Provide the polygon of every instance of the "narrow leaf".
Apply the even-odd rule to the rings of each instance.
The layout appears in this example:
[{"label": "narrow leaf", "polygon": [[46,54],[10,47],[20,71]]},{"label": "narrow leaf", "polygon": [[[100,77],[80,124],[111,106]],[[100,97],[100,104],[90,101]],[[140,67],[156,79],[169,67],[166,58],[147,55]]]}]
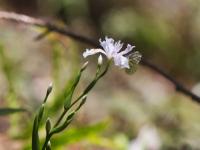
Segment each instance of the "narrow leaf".
[{"label": "narrow leaf", "polygon": [[38,127],[38,116],[37,114],[34,120],[32,134],[32,150],[39,150],[39,142]]},{"label": "narrow leaf", "polygon": [[82,73],[83,70],[81,69],[76,77],[72,86],[65,99],[64,105],[65,109],[68,109],[70,107],[73,94],[75,90],[75,89],[79,82],[81,77]]},{"label": "narrow leaf", "polygon": [[0,116],[5,115],[9,115],[15,113],[17,113],[27,111],[25,109],[21,108],[0,108]]},{"label": "narrow leaf", "polygon": [[33,125],[32,136],[32,150],[39,150],[40,146],[38,145],[40,145],[39,140],[39,136],[38,132],[40,123],[42,119],[44,111],[44,104],[42,104],[39,110],[38,111],[38,112],[35,117]]}]

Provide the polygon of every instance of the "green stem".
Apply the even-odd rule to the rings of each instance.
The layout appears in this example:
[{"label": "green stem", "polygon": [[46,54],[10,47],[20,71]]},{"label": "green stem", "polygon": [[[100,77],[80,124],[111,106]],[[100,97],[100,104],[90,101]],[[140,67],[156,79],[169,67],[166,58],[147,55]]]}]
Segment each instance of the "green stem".
[{"label": "green stem", "polygon": [[[81,95],[70,105],[69,109],[73,107],[78,101],[92,89],[99,79],[103,77],[106,73],[107,72],[110,65],[110,61],[109,61],[104,71],[105,72],[102,72],[99,76],[100,68],[99,66],[96,74],[95,77],[95,78],[87,87]],[[91,88],[90,89],[91,84],[93,84]]]},{"label": "green stem", "polygon": [[45,139],[44,146],[43,144],[42,150],[45,150],[52,135],[53,134],[48,134]]},{"label": "green stem", "polygon": [[67,112],[69,110],[65,109],[64,110],[63,112],[57,121],[54,126],[54,128],[60,124],[58,123],[60,123]]},{"label": "green stem", "polygon": [[73,107],[84,95],[84,93],[82,94],[70,105],[69,109]]},{"label": "green stem", "polygon": [[[106,73],[107,72],[110,65],[110,61],[109,61],[104,71],[100,74],[99,75],[101,68],[102,67],[98,67],[94,80],[90,83],[79,97],[72,103],[68,109],[64,109],[64,110],[56,122],[54,126],[54,128],[58,126],[62,120],[63,118],[70,108],[71,108],[84,96],[92,89],[99,79],[103,77]],[[50,139],[53,134],[54,133],[50,133],[50,134],[46,136],[44,144],[42,150],[45,150]]]}]

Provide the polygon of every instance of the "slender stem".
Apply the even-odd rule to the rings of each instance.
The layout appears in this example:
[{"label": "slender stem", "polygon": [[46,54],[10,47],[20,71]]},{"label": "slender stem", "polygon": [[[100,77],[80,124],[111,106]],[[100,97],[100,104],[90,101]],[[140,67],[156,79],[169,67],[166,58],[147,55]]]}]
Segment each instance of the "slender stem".
[{"label": "slender stem", "polygon": [[[56,122],[54,126],[54,128],[57,127],[62,120],[65,115],[69,109],[64,109],[64,110]],[[45,150],[50,139],[53,134],[54,133],[49,133],[51,134],[47,134],[45,140],[45,141],[43,145],[42,150]]]},{"label": "slender stem", "polygon": [[54,128],[60,124],[58,123],[60,123],[67,112],[69,110],[65,109],[64,110],[61,115],[58,119],[54,126]]},{"label": "slender stem", "polygon": [[[96,82],[105,75],[110,65],[111,61],[109,61],[104,71],[99,75],[99,74],[101,67],[98,67],[95,77],[95,79],[91,82],[95,81]],[[69,109],[73,107],[85,94],[88,94],[84,91],[70,106]],[[90,85],[89,83],[88,88]]]},{"label": "slender stem", "polygon": [[[110,61],[109,61],[104,71],[101,73],[100,72],[101,67],[98,67],[94,80],[90,83],[86,89],[88,89],[91,85],[92,83],[92,85],[91,89],[83,91],[83,93],[72,103],[68,109],[63,108],[65,109],[64,110],[56,122],[54,126],[54,128],[58,126],[69,109],[73,107],[79,100],[93,88],[97,81],[105,75],[110,65]],[[53,134],[48,134],[50,135],[46,135],[45,143],[44,144],[42,150],[45,150],[46,146],[47,146],[48,142]]]},{"label": "slender stem", "polygon": [[53,134],[50,134],[46,135],[46,136],[44,144],[42,148],[42,150],[45,150],[50,139],[52,135]]},{"label": "slender stem", "polygon": [[84,93],[82,94],[70,105],[69,109],[73,107],[84,95]]}]

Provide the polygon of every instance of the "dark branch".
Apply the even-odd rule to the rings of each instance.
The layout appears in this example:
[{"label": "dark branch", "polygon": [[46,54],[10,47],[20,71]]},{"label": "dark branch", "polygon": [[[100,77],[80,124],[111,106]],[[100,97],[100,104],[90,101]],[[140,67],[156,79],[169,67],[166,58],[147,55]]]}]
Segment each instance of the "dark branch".
[{"label": "dark branch", "polygon": [[142,62],[143,65],[149,68],[150,68],[156,72],[161,75],[166,79],[172,83],[176,89],[176,91],[180,92],[190,97],[195,101],[199,103],[200,103],[200,97],[191,92],[180,83],[175,79],[163,70],[155,65],[146,60],[143,59]]},{"label": "dark branch", "polygon": [[52,32],[51,30],[47,29],[46,30],[35,37],[34,40],[38,41],[39,40],[40,40]]},{"label": "dark branch", "polygon": [[[43,38],[45,35],[50,33],[51,32],[55,32],[63,35],[68,36],[78,41],[89,44],[95,47],[97,47],[100,45],[95,41],[97,40],[90,39],[86,37],[80,35],[70,31],[65,28],[59,26],[50,22],[39,19],[20,14],[12,13],[10,12],[0,11],[0,19],[10,20],[13,21],[22,23],[46,28],[47,30],[43,33],[38,36],[37,39]],[[178,92],[182,93],[187,96],[191,97],[193,101],[200,103],[200,97],[191,92],[175,79],[167,73],[162,69],[158,67],[154,64],[150,63],[150,62],[143,58],[142,61],[142,65],[143,65],[153,70],[165,78],[172,83]]]}]

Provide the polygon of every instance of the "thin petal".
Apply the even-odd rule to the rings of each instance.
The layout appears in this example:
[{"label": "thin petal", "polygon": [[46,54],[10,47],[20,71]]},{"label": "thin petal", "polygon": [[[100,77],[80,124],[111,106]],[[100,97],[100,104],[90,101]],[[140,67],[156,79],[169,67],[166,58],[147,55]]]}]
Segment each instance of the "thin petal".
[{"label": "thin petal", "polygon": [[114,46],[115,48],[115,52],[118,53],[121,49],[123,47],[123,43],[120,42],[122,41],[117,41],[119,42],[115,42]]},{"label": "thin petal", "polygon": [[89,49],[91,50],[87,49],[86,50],[83,54],[83,57],[86,58],[87,56],[94,55],[98,53],[101,53],[105,55],[107,54],[101,49]]},{"label": "thin petal", "polygon": [[114,40],[112,38],[108,38],[106,35],[105,40],[100,40],[102,39],[99,40],[100,44],[106,52],[109,51],[111,45],[114,45]]},{"label": "thin petal", "polygon": [[131,68],[129,66],[129,61],[126,57],[122,56],[121,61],[121,66],[119,67],[124,68],[129,68],[127,69]]},{"label": "thin petal", "polygon": [[136,46],[133,46],[129,44],[128,44],[126,49],[123,51],[119,53],[122,55],[123,55],[127,54],[132,51],[132,49]]},{"label": "thin petal", "polygon": [[100,45],[102,46],[106,53],[108,58],[112,58],[112,54],[113,56],[115,54],[115,50],[114,41],[112,38],[105,37],[105,40],[103,41],[102,42],[100,38],[99,42],[100,40]]}]

